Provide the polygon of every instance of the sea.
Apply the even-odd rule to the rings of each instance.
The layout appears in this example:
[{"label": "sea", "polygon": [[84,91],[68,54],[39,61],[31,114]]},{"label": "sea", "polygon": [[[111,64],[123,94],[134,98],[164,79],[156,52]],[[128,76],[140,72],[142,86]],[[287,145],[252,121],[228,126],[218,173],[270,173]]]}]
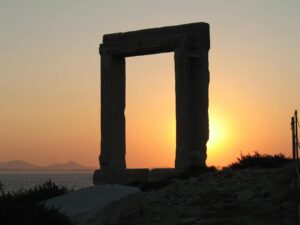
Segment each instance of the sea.
[{"label": "sea", "polygon": [[44,183],[49,180],[53,181],[56,185],[60,186],[64,186],[70,189],[76,190],[85,187],[93,185],[93,171],[12,171],[6,172],[0,171],[0,181],[2,184],[5,192],[14,192],[20,190],[27,190],[36,186]]}]

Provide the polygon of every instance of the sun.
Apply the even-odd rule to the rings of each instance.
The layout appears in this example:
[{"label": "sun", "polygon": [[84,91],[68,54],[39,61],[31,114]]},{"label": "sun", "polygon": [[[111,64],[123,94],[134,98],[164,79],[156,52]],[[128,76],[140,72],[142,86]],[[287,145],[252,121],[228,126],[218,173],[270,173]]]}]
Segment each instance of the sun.
[{"label": "sun", "polygon": [[[228,132],[228,127],[222,117],[214,115],[210,115],[209,126],[209,139],[207,143],[208,149],[214,149],[222,147],[222,143],[223,144],[227,141],[229,130]],[[173,120],[169,120],[167,124],[166,125],[165,135],[167,140],[171,143],[175,143],[176,141],[176,123],[175,119]]]},{"label": "sun", "polygon": [[207,165],[226,166],[234,158],[232,158],[235,153],[236,140],[239,133],[236,125],[236,121],[233,120],[230,115],[224,113],[216,110],[210,113],[209,120],[209,139],[207,143]]},{"label": "sun", "polygon": [[[232,134],[233,128],[229,125],[229,121],[224,115],[220,113],[216,113],[212,112],[209,117],[209,139],[207,143],[207,147],[208,155],[210,159],[216,159],[224,151],[228,148],[228,146],[232,141]],[[164,126],[165,140],[164,146],[165,146],[173,152],[176,147],[176,120],[174,119],[172,120],[170,119],[165,121],[166,122]]]},{"label": "sun", "polygon": [[223,144],[224,146],[228,140],[229,129],[225,122],[222,118],[215,115],[213,115],[210,117],[209,128],[209,139],[207,145],[208,149],[214,151],[215,151],[222,148]]}]

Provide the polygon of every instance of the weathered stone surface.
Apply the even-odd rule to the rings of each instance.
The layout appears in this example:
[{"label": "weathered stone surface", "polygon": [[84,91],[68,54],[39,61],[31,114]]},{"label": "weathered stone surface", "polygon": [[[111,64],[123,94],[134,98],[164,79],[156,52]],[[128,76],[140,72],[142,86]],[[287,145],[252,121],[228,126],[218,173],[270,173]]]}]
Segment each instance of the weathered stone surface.
[{"label": "weathered stone surface", "polygon": [[50,199],[46,202],[45,206],[49,208],[54,207],[59,209],[59,211],[66,214],[74,224],[81,225],[93,225],[120,224],[120,222],[128,217],[132,220],[137,217],[139,217],[139,213],[142,205],[140,189],[136,188],[118,185],[99,185],[96,186],[84,188],[77,191],[71,192],[61,196]]},{"label": "weathered stone surface", "polygon": [[96,170],[94,173],[93,177],[93,181],[95,185],[102,184],[108,184],[106,183],[115,184],[131,185],[134,184],[144,184],[148,183],[149,179],[149,169],[125,169],[121,170]]},{"label": "weathered stone surface", "polygon": [[125,137],[125,118],[124,114],[125,108],[125,57],[174,51],[175,69],[176,115],[176,152],[175,169],[187,169],[205,166],[206,156],[206,144],[208,140],[208,90],[209,82],[208,59],[208,53],[210,46],[209,25],[206,23],[192,23],[183,25],[151,29],[122,33],[104,35],[103,42],[100,46],[101,62],[101,154],[99,159],[101,170],[121,170],[126,168],[125,156],[126,152]]}]

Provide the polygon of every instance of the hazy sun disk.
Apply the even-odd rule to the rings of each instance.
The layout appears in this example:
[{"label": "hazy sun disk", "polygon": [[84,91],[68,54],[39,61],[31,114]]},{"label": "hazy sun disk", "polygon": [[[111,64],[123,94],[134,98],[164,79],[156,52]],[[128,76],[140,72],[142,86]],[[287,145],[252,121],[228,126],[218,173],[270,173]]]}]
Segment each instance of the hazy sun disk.
[{"label": "hazy sun disk", "polygon": [[[229,128],[228,127],[224,121],[217,117],[211,116],[209,122],[209,139],[207,143],[207,148],[210,149],[220,149],[225,142],[230,140],[228,138],[229,135],[228,132]],[[171,121],[167,124],[166,125],[167,129],[165,129],[166,133],[165,135],[167,142],[171,144],[173,146],[176,141],[176,121],[174,120],[175,121]]]},{"label": "hazy sun disk", "polygon": [[[213,115],[210,116],[209,125],[209,139],[207,143],[207,147],[209,151],[210,150],[209,154],[213,153],[220,150],[224,146],[229,142],[230,142],[230,132],[230,128],[227,124],[224,118],[222,118],[213,114]],[[167,141],[169,145],[175,147],[176,137],[176,120],[174,119],[175,120],[170,120],[166,126],[165,132],[165,136]]]},{"label": "hazy sun disk", "polygon": [[214,118],[211,118],[209,124],[209,140],[207,144],[208,146],[208,148],[214,148],[212,149],[219,147],[224,138],[225,130],[224,126],[222,123],[222,121],[218,121]]}]

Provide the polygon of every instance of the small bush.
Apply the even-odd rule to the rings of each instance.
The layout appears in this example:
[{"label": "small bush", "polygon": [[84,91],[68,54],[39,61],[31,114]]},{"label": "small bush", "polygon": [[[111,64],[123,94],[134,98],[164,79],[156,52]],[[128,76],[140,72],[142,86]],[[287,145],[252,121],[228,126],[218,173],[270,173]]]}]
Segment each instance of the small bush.
[{"label": "small bush", "polygon": [[67,193],[68,191],[66,187],[58,187],[55,183],[50,180],[45,182],[45,183],[28,190],[22,190],[22,189],[16,192],[9,193],[8,195],[10,195],[16,201],[25,201],[40,202],[44,200],[48,199]]},{"label": "small bush", "polygon": [[63,194],[67,192],[67,188],[63,187],[59,187],[52,182],[48,181],[41,185],[29,190],[21,190],[16,192],[12,192],[4,193],[0,196],[0,218],[1,224],[10,225],[71,225],[71,223],[67,217],[59,213],[57,209],[49,209],[45,208],[42,202],[47,199]]},{"label": "small bush", "polygon": [[242,169],[255,167],[266,168],[273,168],[280,167],[292,162],[292,159],[287,157],[280,153],[280,154],[271,155],[267,154],[261,154],[255,151],[253,155],[250,154],[244,155],[241,154],[240,158],[237,158],[237,161],[229,165],[228,168],[235,169]]}]

